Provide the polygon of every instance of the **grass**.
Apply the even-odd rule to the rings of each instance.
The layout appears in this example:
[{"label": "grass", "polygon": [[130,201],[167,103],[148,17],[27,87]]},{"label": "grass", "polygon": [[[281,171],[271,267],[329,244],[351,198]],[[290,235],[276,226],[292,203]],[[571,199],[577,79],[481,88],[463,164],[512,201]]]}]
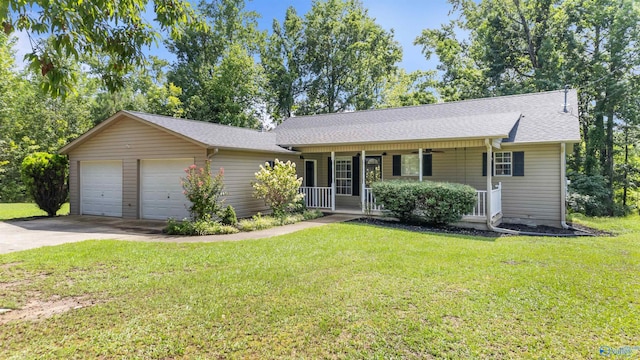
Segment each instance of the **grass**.
[{"label": "grass", "polygon": [[[21,218],[26,218],[40,216],[46,216],[46,212],[40,210],[36,204],[32,203],[0,203],[0,221]],[[69,212],[69,204],[65,203],[58,212],[57,215],[67,215]]]},{"label": "grass", "polygon": [[23,307],[33,298],[87,296],[96,304],[38,321],[18,321],[0,325],[0,358],[431,358],[598,358],[600,346],[640,346],[640,232],[623,224],[640,220],[636,218],[593,222],[629,230],[618,237],[544,238],[540,237],[507,237],[494,239],[419,233],[354,224],[334,224],[274,238],[236,242],[197,244],[142,243],[114,241],[90,241],[0,255],[0,306]]}]

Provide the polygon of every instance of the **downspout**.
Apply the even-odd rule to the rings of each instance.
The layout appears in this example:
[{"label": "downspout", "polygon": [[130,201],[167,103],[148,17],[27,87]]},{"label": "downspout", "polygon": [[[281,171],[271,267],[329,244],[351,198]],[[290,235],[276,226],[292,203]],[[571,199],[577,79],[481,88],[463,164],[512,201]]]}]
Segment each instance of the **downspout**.
[{"label": "downspout", "polygon": [[573,229],[566,222],[566,144],[561,142],[560,160],[560,185],[561,191],[560,202],[561,220],[561,224],[562,228],[567,229]]},{"label": "downspout", "polygon": [[212,152],[207,155],[207,160],[211,161],[210,160],[214,157],[213,156],[218,153],[219,149],[218,148],[214,148]]},{"label": "downspout", "polygon": [[492,218],[491,199],[492,192],[493,188],[492,183],[492,176],[493,171],[492,162],[493,158],[492,151],[492,142],[489,138],[485,139],[485,144],[487,152],[487,162],[486,166],[487,170],[487,182],[486,209],[487,215],[486,224],[488,229],[495,232],[516,235],[520,235],[521,232],[513,230],[494,227],[491,222]]}]

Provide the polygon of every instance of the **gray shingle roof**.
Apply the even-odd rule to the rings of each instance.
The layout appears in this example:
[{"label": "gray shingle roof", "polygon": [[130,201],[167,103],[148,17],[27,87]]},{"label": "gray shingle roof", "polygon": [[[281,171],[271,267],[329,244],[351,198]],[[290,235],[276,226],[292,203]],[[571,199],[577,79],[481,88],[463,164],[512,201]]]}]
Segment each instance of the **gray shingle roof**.
[{"label": "gray shingle roof", "polygon": [[564,90],[547,92],[479,99],[409,107],[296,117],[288,119],[275,129],[278,144],[285,146],[358,143],[470,138],[503,137],[508,138],[503,142],[524,143],[551,142],[578,142],[580,138],[578,118],[577,95],[575,89],[568,92],[568,113],[563,112]]},{"label": "gray shingle roof", "polygon": [[200,121],[181,119],[166,116],[156,115],[132,111],[123,111],[133,116],[199,142],[207,146],[223,148],[248,150],[283,153],[293,153],[288,150],[276,145],[276,134],[268,132],[260,132],[255,130],[231,126],[216,124]]}]

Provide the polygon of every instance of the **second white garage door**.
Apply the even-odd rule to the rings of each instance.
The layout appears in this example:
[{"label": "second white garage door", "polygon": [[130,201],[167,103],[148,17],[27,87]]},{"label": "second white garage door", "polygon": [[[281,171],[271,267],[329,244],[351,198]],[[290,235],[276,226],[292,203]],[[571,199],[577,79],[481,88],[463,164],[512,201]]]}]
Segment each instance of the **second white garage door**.
[{"label": "second white garage door", "polygon": [[190,204],[184,195],[180,179],[186,176],[184,170],[194,163],[194,159],[161,159],[159,160],[141,160],[141,169],[140,173],[141,185],[140,191],[141,207],[141,217],[147,219],[163,219],[172,218],[180,220],[189,216],[188,207]]}]

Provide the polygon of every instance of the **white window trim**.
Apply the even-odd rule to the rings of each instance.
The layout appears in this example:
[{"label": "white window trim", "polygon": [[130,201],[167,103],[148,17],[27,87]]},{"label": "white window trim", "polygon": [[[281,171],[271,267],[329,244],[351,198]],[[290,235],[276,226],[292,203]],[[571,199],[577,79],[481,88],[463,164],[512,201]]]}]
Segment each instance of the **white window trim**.
[{"label": "white window trim", "polygon": [[[353,185],[353,158],[348,156],[335,156],[334,171],[335,177],[334,181],[336,185],[336,196],[352,196],[354,183]],[[337,165],[338,161],[348,161],[351,163],[351,167],[349,173],[349,177],[347,178],[338,178],[337,173],[338,173],[337,169]],[[338,184],[337,179],[350,180],[352,185],[348,188],[350,189],[349,194],[342,194],[338,193]]]},{"label": "white window trim", "polygon": [[[419,177],[420,168],[420,164],[419,163],[420,159],[418,154],[401,154],[401,172],[400,176],[405,177]],[[404,162],[403,160],[405,156],[409,156],[416,157],[416,161],[418,166],[417,168],[417,172],[414,174],[406,174],[405,171]]]},{"label": "white window trim", "polygon": [[[500,151],[498,152],[494,152],[493,155],[493,176],[504,177],[509,177],[513,176],[513,152],[511,151]],[[506,153],[510,154],[509,156],[510,160],[508,163],[504,162],[499,163],[502,164],[509,164],[510,166],[510,170],[509,174],[498,174],[497,170],[497,166],[498,164],[496,160],[497,154],[506,154]]]}]

